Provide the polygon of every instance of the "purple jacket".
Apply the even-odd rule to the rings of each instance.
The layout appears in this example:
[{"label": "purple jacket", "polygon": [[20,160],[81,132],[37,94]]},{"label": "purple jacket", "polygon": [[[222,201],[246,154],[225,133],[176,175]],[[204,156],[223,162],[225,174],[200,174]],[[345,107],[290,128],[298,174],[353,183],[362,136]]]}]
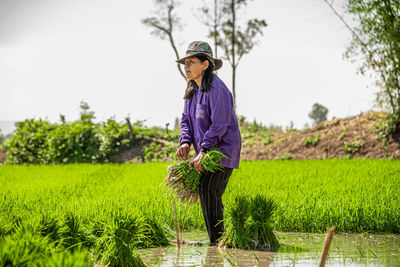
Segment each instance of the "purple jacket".
[{"label": "purple jacket", "polygon": [[224,167],[231,168],[239,168],[241,145],[241,137],[236,116],[233,109],[233,98],[231,93],[221,79],[215,75],[211,84],[210,91],[202,93],[200,88],[195,87],[193,96],[189,99],[184,101],[184,110],[182,114],[180,144],[187,142],[193,145],[197,156],[201,148],[210,149],[217,146],[221,152],[230,159],[223,158],[221,163]]}]

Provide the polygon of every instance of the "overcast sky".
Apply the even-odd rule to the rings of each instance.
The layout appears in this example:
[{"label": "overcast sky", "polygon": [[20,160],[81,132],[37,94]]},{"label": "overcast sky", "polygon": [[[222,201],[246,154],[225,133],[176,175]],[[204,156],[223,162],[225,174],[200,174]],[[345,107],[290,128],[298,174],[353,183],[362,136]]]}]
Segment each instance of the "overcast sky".
[{"label": "overcast sky", "polygon": [[[17,121],[29,118],[46,118],[55,123],[63,113],[69,121],[78,119],[80,101],[87,101],[99,120],[104,120],[114,115],[119,121],[128,115],[134,120],[145,120],[148,126],[164,126],[168,121],[173,126],[175,118],[181,116],[185,83],[176,68],[174,54],[168,42],[150,35],[150,29],[141,24],[141,19],[152,15],[154,1],[122,0],[0,0],[0,121]],[[342,57],[351,39],[350,33],[322,0],[254,0],[249,3],[240,16],[242,20],[255,17],[266,20],[268,25],[257,47],[242,59],[237,70],[237,113],[251,120],[255,119],[266,125],[272,124],[286,126],[292,121],[297,129],[312,121],[307,117],[315,101],[329,108],[328,118],[350,116],[372,109],[376,89],[369,78],[356,74],[357,66]],[[185,1],[176,11],[182,18],[185,27],[175,34],[181,56],[185,53],[188,43],[194,40],[207,40],[212,46],[212,40],[207,39],[207,30],[194,16],[195,8],[201,1]],[[219,75],[231,90],[231,72],[229,63],[225,61]],[[337,0],[334,5],[340,10],[344,0]]]}]

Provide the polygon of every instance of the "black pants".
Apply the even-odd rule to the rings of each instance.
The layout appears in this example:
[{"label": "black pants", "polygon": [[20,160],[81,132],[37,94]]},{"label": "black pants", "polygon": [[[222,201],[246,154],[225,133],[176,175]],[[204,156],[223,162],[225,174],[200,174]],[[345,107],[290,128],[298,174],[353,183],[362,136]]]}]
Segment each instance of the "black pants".
[{"label": "black pants", "polygon": [[210,243],[214,243],[218,241],[216,240],[221,237],[223,232],[223,211],[222,196],[224,192],[233,169],[231,168],[224,168],[223,170],[213,173],[207,171],[203,173],[200,179],[200,183],[199,192],[201,205],[204,218],[208,234],[210,239]]}]

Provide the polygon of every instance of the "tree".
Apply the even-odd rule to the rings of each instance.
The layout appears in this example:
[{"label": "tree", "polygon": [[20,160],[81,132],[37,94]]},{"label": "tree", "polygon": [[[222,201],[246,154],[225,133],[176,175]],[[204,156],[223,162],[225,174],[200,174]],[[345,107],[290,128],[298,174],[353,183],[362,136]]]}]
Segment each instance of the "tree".
[{"label": "tree", "polygon": [[247,4],[247,0],[224,0],[220,7],[222,11],[227,16],[223,16],[223,20],[221,23],[222,34],[217,36],[217,45],[222,48],[225,54],[225,59],[227,59],[231,66],[232,70],[232,90],[234,102],[234,108],[236,111],[236,71],[239,63],[243,56],[249,53],[258,42],[257,37],[263,34],[262,29],[268,26],[265,20],[253,19],[248,20],[245,27],[237,26],[237,14],[240,9]]},{"label": "tree", "polygon": [[372,70],[376,75],[376,84],[381,88],[377,94],[376,101],[379,106],[390,111],[387,118],[388,126],[385,130],[385,136],[400,130],[400,0],[348,0],[348,12],[355,15],[358,19],[359,23],[357,27],[353,28],[344,20],[327,0],[324,0],[331,8],[335,13],[353,33],[353,39],[345,54],[346,57],[353,60],[360,60],[359,72],[364,75],[368,70]]},{"label": "tree", "polygon": [[318,103],[314,103],[311,111],[308,115],[313,121],[313,125],[327,120],[328,108],[327,108],[322,105]]},{"label": "tree", "polygon": [[[182,25],[180,23],[180,18],[173,14],[173,9],[179,5],[179,1],[169,0],[155,0],[155,3],[158,8],[156,12],[155,11],[156,16],[146,18],[142,20],[143,24],[153,29],[152,34],[158,37],[163,40],[167,38],[168,39],[175,54],[177,61],[180,57],[176,47],[173,35],[175,29],[182,29]],[[186,81],[186,77],[179,63],[177,63],[178,70],[181,75]]]},{"label": "tree", "polygon": [[93,111],[90,111],[90,108],[87,102],[83,101],[81,101],[80,104],[80,120],[83,122],[92,123],[92,120],[95,119],[95,116]]},{"label": "tree", "polygon": [[202,15],[197,18],[205,25],[209,28],[209,33],[208,37],[212,38],[214,41],[214,55],[217,59],[218,55],[218,40],[220,36],[221,25],[222,19],[226,18],[227,14],[223,12],[222,7],[225,0],[212,0],[213,3],[211,7],[205,0],[202,1],[203,5],[200,9]]}]

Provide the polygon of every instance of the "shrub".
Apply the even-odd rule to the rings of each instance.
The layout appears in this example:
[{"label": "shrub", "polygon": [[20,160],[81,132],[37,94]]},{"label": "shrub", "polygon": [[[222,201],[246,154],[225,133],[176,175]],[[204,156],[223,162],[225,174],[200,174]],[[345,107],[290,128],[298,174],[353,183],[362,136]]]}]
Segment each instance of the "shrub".
[{"label": "shrub", "polygon": [[293,154],[291,153],[287,153],[283,154],[278,154],[276,157],[277,160],[291,160],[293,158]]},{"label": "shrub", "polygon": [[16,164],[27,163],[34,163],[38,164],[43,163],[50,163],[51,161],[50,146],[48,133],[54,130],[55,126],[44,120],[27,119],[26,121],[16,123],[16,128],[6,147],[8,149],[6,163]]},{"label": "shrub", "polygon": [[339,140],[343,139],[346,133],[346,128],[343,128],[342,132],[339,134],[338,138]]},{"label": "shrub", "polygon": [[319,140],[319,135],[317,135],[313,138],[314,137],[307,137],[303,142],[304,146],[306,146],[306,147],[310,145],[315,146],[319,143],[320,139]]},{"label": "shrub", "polygon": [[359,138],[355,138],[352,143],[344,142],[344,144],[343,149],[345,153],[349,156],[350,156],[359,151],[362,146],[362,143],[360,139]]},{"label": "shrub", "polygon": [[101,141],[100,137],[97,133],[97,128],[95,124],[91,122],[76,121],[71,123],[66,124],[54,125],[54,130],[50,133],[49,144],[51,155],[51,163],[91,163],[102,162],[104,157],[100,152]]}]

